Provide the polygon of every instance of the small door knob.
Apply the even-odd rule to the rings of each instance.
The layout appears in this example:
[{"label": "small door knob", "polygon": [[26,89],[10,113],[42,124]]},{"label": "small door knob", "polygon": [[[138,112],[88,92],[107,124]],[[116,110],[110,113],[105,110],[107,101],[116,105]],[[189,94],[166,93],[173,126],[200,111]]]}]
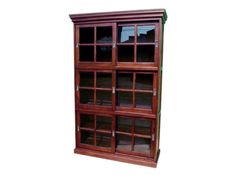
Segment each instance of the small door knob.
[{"label": "small door knob", "polygon": [[114,41],[112,44],[113,49],[114,48],[116,47],[116,43]]},{"label": "small door knob", "polygon": [[156,96],[157,92],[156,89],[153,89],[153,96]]},{"label": "small door knob", "polygon": [[155,40],[155,46],[157,49],[158,45],[158,40]]},{"label": "small door knob", "polygon": [[112,94],[115,94],[115,87],[112,87]]},{"label": "small door knob", "polygon": [[152,137],[152,141],[156,140],[155,139],[155,136],[153,132]]}]

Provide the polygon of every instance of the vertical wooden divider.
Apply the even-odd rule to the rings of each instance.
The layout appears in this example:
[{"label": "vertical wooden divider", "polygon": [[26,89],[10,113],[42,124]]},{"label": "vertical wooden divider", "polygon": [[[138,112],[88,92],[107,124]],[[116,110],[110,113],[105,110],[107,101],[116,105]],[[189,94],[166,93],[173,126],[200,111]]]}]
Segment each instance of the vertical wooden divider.
[{"label": "vertical wooden divider", "polygon": [[[154,59],[154,63],[158,68],[159,66],[159,58],[160,58],[159,54],[160,54],[159,50],[160,44],[160,39],[159,34],[160,36],[159,29],[160,27],[158,22],[155,26],[155,48]],[[156,45],[157,43],[157,47]]]},{"label": "vertical wooden divider", "polygon": [[96,127],[97,129],[96,124],[96,114],[92,116],[94,116],[94,146],[96,146]]},{"label": "vertical wooden divider", "polygon": [[96,62],[96,58],[97,54],[96,46],[97,32],[97,28],[98,27],[94,26],[94,62]]},{"label": "vertical wooden divider", "polygon": [[[80,131],[78,133],[78,126],[80,126],[80,116],[78,111],[77,110],[80,100],[80,95],[78,89],[77,91],[77,87],[79,87],[80,81],[80,76],[77,69],[76,70],[76,66],[78,66],[79,58],[79,47],[77,44],[79,43],[79,27],[78,25],[74,25],[74,88],[75,110],[75,141],[76,147],[79,147],[81,134]],[[77,48],[76,46],[77,45]]]},{"label": "vertical wooden divider", "polygon": [[131,151],[134,151],[134,142],[135,144],[134,135],[134,129],[135,123],[135,119],[132,118],[131,121],[132,119],[132,131],[131,129],[132,133],[132,146]]},{"label": "vertical wooden divider", "polygon": [[133,98],[132,96],[133,101],[132,99],[133,105],[132,107],[135,108],[136,102],[136,95],[134,94],[136,94],[135,90],[136,80],[136,72],[133,72],[133,81],[132,92]]},{"label": "vertical wooden divider", "polygon": [[[113,67],[112,72],[112,89],[113,91],[113,87],[115,89],[115,93],[112,92],[112,106],[113,114],[116,108],[116,71],[115,67],[117,63],[117,58],[116,60],[117,52],[117,24],[115,23],[113,23],[112,28],[112,63]],[[116,139],[116,131],[115,133],[116,127],[116,117],[114,113],[112,116],[112,132],[111,130],[112,136],[112,153],[115,153]]]},{"label": "vertical wooden divider", "polygon": [[137,25],[134,25],[134,62],[136,65],[137,59]]},{"label": "vertical wooden divider", "polygon": [[[158,73],[156,72],[154,72],[153,75],[153,95],[152,99],[153,97],[152,102],[152,112],[153,114],[157,114],[157,108],[158,102],[157,104],[158,100],[158,79],[159,81],[158,77]],[[154,92],[156,92],[156,95],[154,95]]]},{"label": "vertical wooden divider", "polygon": [[158,61],[157,65],[158,69],[157,80],[157,107],[157,111],[156,116],[157,114],[156,127],[156,139],[155,150],[156,150],[154,158],[156,161],[158,157],[159,146],[160,132],[160,120],[161,116],[160,115],[161,98],[160,92],[161,94],[161,89],[162,71],[162,47],[163,43],[162,39],[163,35],[163,22],[161,18],[159,19],[158,28],[158,38],[159,42],[158,49],[156,50],[158,53]]},{"label": "vertical wooden divider", "polygon": [[96,98],[97,100],[96,95],[96,90],[97,92],[96,87],[97,77],[97,73],[98,72],[94,71],[94,105],[96,105]]},{"label": "vertical wooden divider", "polygon": [[[116,132],[115,134],[116,126],[116,118],[115,114],[112,114],[112,132],[111,130],[112,136],[112,152],[115,153],[115,148],[116,144],[115,146],[116,140]],[[116,90],[115,93],[112,93],[112,109],[114,113],[116,106]],[[112,72],[112,87],[116,88],[116,72],[114,69]],[[114,135],[113,137],[113,133],[114,131]]]},{"label": "vertical wooden divider", "polygon": [[78,25],[74,25],[74,37],[75,35],[74,42],[74,62],[75,66],[78,66],[79,60],[79,45],[76,44],[79,44],[79,26]]},{"label": "vertical wooden divider", "polygon": [[[112,153],[115,153],[116,139],[116,131],[115,133],[116,125],[116,119],[114,113],[112,116],[112,132],[111,130],[112,136]],[[113,134],[113,130],[114,132],[114,137]]]},{"label": "vertical wooden divider", "polygon": [[156,120],[152,120],[151,133],[152,136],[154,133],[155,138],[154,136],[154,142],[151,138],[151,150],[150,157],[152,157],[153,158],[155,154],[155,149],[156,143],[155,145],[156,137],[156,131],[155,133],[156,127]]}]

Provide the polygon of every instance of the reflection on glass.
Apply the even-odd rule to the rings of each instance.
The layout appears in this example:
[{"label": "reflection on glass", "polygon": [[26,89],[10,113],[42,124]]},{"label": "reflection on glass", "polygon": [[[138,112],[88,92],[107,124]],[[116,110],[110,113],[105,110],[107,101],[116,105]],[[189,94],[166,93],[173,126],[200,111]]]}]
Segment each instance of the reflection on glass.
[{"label": "reflection on glass", "polygon": [[138,26],[137,29],[137,34],[138,36],[137,35],[138,42],[154,42],[155,38],[155,26]]},{"label": "reflection on glass", "polygon": [[112,92],[110,91],[105,91],[97,90],[96,93],[96,103],[97,105],[110,106],[112,105]]},{"label": "reflection on glass", "polygon": [[134,26],[122,26],[124,27],[120,26],[122,27],[118,27],[118,39],[120,43],[133,43],[134,41]]},{"label": "reflection on glass", "polygon": [[134,60],[134,46],[130,45],[131,46],[126,46],[126,45],[124,46],[118,46],[118,62],[133,62]]},{"label": "reflection on glass", "polygon": [[112,126],[112,121],[111,117],[100,116],[96,116],[96,129],[99,130],[111,130]]},{"label": "reflection on glass", "polygon": [[84,89],[80,89],[80,103],[83,104],[94,104],[94,91],[92,90]]},{"label": "reflection on glass", "polygon": [[99,88],[111,88],[112,86],[112,75],[111,73],[107,73],[97,72],[97,76],[96,87]]},{"label": "reflection on glass", "polygon": [[94,73],[92,72],[80,72],[80,86],[83,87],[93,87],[94,85]]},{"label": "reflection on glass", "polygon": [[148,154],[150,154],[150,149],[151,139],[136,137],[135,136],[134,143],[134,151],[137,152]]},{"label": "reflection on glass", "polygon": [[80,61],[85,62],[89,62],[94,61],[94,47],[92,46],[80,46],[79,49],[79,55]]},{"label": "reflection on glass", "polygon": [[133,105],[132,99],[133,95],[132,92],[128,92],[118,91],[117,94],[117,106],[132,107]]},{"label": "reflection on glass", "polygon": [[152,45],[138,45],[137,48],[137,62],[154,62],[154,52],[155,48],[154,47],[156,46]]},{"label": "reflection on glass", "polygon": [[135,122],[134,132],[137,134],[150,135],[151,135],[151,121],[149,120],[142,120],[136,119]]},{"label": "reflection on glass", "polygon": [[106,27],[97,27],[97,43],[111,43],[112,41],[112,27],[110,26]]},{"label": "reflection on glass", "polygon": [[87,131],[83,130],[81,130],[81,143],[83,144],[94,145],[94,132]]},{"label": "reflection on glass", "polygon": [[80,28],[79,35],[80,33],[79,37],[81,45],[83,43],[93,43],[94,41],[94,28],[92,27],[88,27],[84,28]]},{"label": "reflection on glass", "polygon": [[132,119],[120,117],[118,117],[117,120],[117,131],[126,132],[131,133],[132,131]]},{"label": "reflection on glass", "polygon": [[111,147],[111,134],[98,133],[97,131],[96,136],[96,146],[104,147],[109,148],[107,147]]},{"label": "reflection on glass", "polygon": [[152,90],[153,88],[153,75],[151,74],[136,74],[136,89],[147,90]]},{"label": "reflection on glass", "polygon": [[132,137],[130,136],[118,134],[116,134],[116,149],[118,150],[127,151],[131,151],[132,149]]},{"label": "reflection on glass", "polygon": [[80,127],[90,128],[94,128],[94,116],[93,115],[85,114],[80,114]]},{"label": "reflection on glass", "polygon": [[123,88],[132,89],[133,85],[133,74],[131,73],[118,73],[117,76],[117,88]]},{"label": "reflection on glass", "polygon": [[145,93],[137,92],[135,93],[136,103],[136,107],[139,108],[151,109],[152,107],[152,95],[154,94],[150,93]]},{"label": "reflection on glass", "polygon": [[97,52],[96,61],[101,62],[111,62],[112,60],[112,47],[110,46],[97,46],[96,48]]}]

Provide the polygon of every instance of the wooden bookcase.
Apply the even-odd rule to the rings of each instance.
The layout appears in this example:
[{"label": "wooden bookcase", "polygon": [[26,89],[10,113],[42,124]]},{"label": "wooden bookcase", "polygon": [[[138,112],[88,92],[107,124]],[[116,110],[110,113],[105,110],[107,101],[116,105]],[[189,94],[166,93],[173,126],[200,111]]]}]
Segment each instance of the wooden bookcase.
[{"label": "wooden bookcase", "polygon": [[125,11],[117,12],[78,14],[72,14],[70,17],[74,24],[74,52],[75,74],[75,132],[76,142],[75,153],[87,155],[147,166],[156,167],[157,162],[160,151],[159,147],[160,127],[161,93],[163,42],[164,23],[167,19],[167,15],[165,9],[155,9],[153,10]]}]

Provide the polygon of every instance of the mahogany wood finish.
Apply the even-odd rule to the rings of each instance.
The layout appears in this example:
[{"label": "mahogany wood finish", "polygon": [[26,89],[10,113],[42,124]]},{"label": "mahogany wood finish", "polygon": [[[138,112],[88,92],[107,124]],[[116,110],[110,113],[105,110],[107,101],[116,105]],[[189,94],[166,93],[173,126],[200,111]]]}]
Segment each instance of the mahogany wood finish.
[{"label": "mahogany wood finish", "polygon": [[160,135],[160,121],[163,53],[163,42],[164,26],[167,16],[165,9],[154,9],[150,10],[125,11],[115,12],[96,13],[78,14],[72,14],[70,17],[74,24],[74,33],[75,93],[75,134],[76,146],[74,150],[75,153],[125,162],[152,167],[156,167],[160,151],[159,147]]}]

